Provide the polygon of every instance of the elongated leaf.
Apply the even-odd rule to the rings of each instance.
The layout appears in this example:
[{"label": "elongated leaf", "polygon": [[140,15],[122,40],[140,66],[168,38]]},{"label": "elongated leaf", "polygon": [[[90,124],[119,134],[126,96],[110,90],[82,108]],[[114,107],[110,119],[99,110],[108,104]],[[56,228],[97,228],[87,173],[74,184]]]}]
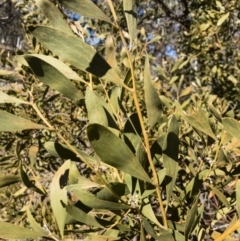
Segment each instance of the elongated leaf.
[{"label": "elongated leaf", "polygon": [[93,215],[85,213],[85,212],[81,210],[76,207],[72,206],[67,206],[66,209],[68,213],[72,217],[76,220],[85,224],[96,227],[101,228],[106,228],[107,224],[108,225],[110,226],[112,223],[101,219],[96,217],[96,219]]},{"label": "elongated leaf", "polygon": [[[80,158],[65,145],[57,142],[45,142],[44,145],[45,149],[52,155],[66,160],[69,159],[76,162],[80,162],[82,161],[81,158]],[[96,164],[97,163],[96,159],[95,159],[84,152],[80,150],[76,149],[80,156],[86,160],[88,162],[92,164]]]},{"label": "elongated leaf", "polygon": [[22,100],[12,96],[9,96],[9,95],[5,93],[0,90],[0,103],[9,103],[24,104],[28,104],[28,102]]},{"label": "elongated leaf", "polygon": [[64,232],[64,228],[67,218],[67,213],[65,207],[63,207],[63,205],[67,205],[67,200],[68,200],[67,196],[67,192],[64,186],[66,186],[70,165],[70,161],[66,161],[58,170],[55,174],[51,183],[50,188],[50,200],[52,209],[59,228],[60,233],[63,238]]},{"label": "elongated leaf", "polygon": [[83,82],[82,78],[67,65],[60,60],[55,58],[54,57],[40,54],[27,54],[22,56],[27,57],[31,56],[39,59],[40,59],[53,67],[63,74],[66,78],[75,80],[82,81]]},{"label": "elongated leaf", "polygon": [[220,191],[216,188],[211,185],[210,185],[206,183],[206,187],[207,185],[214,193],[219,199],[226,207],[230,208],[230,204],[227,199],[221,191]]},{"label": "elongated leaf", "polygon": [[145,204],[143,204],[142,211],[141,211],[143,215],[154,223],[158,225],[159,227],[163,227],[162,226],[157,219],[155,214],[150,203],[148,198],[145,198],[144,201]]},{"label": "elongated leaf", "polygon": [[156,123],[157,123],[161,120],[162,112],[162,104],[160,99],[158,95],[156,90],[153,85],[152,82],[150,74],[150,69],[148,56],[146,55],[145,59],[144,76],[144,82],[145,96],[145,100],[147,111],[148,119],[148,123],[151,129]]},{"label": "elongated leaf", "polygon": [[72,33],[71,30],[68,25],[66,20],[64,20],[63,16],[54,4],[47,0],[36,0],[35,2],[37,6],[38,6],[49,21],[52,26],[53,27],[57,29],[61,30],[70,34]]},{"label": "elongated leaf", "polygon": [[108,81],[114,82],[115,84],[123,86],[124,84],[119,76],[111,67],[91,46],[87,44],[77,37],[59,30],[55,29],[51,27],[41,26],[37,26],[32,32],[33,36],[37,38],[45,47],[52,51],[57,55],[64,61],[69,63],[74,66],[84,71],[91,73]]},{"label": "elongated leaf", "polygon": [[127,22],[128,29],[130,38],[130,45],[132,46],[134,39],[136,35],[137,27],[137,11],[136,7],[135,0],[123,0],[123,7],[125,15]]},{"label": "elongated leaf", "polygon": [[183,111],[178,103],[176,101],[176,106],[180,112],[183,119],[189,123],[192,126],[198,130],[206,134],[211,137],[215,140],[216,140],[216,137],[212,130],[207,117],[204,111],[200,109],[192,114],[190,115],[186,115]]},{"label": "elongated leaf", "polygon": [[217,24],[217,26],[221,26],[229,17],[230,12],[229,14],[229,12],[223,15],[222,16],[218,21]]},{"label": "elongated leaf", "polygon": [[168,128],[167,133],[164,140],[163,149],[163,164],[166,169],[165,180],[166,184],[167,200],[167,204],[170,204],[169,203],[176,180],[178,173],[178,157],[179,141],[178,136],[179,132],[178,123],[176,117],[173,115],[170,121]]},{"label": "elongated leaf", "polygon": [[[87,206],[96,209],[100,209],[115,210],[128,209],[131,207],[120,203],[113,202],[102,200],[98,198],[92,194],[86,191],[78,189],[74,189],[70,188],[71,189],[71,190],[80,201]],[[67,186],[65,190],[66,190],[70,189]]]},{"label": "elongated leaf", "polygon": [[97,183],[93,182],[88,179],[81,176],[81,177],[78,178],[78,182],[77,184],[73,184],[68,186],[68,190],[79,189],[88,189],[94,187],[100,187],[101,185]]},{"label": "elongated leaf", "polygon": [[6,222],[0,221],[0,238],[7,240],[12,239],[34,239],[42,236],[42,233],[39,233],[23,227],[11,224]]},{"label": "elongated leaf", "polygon": [[48,231],[47,231],[40,226],[35,220],[30,211],[29,206],[27,208],[27,213],[28,221],[30,224],[30,225],[33,229],[35,231],[42,234],[40,235],[42,236],[48,236]]},{"label": "elongated leaf", "polygon": [[94,241],[92,240],[97,241],[114,241],[121,240],[121,237],[114,237],[106,235],[100,235],[92,234],[88,234],[85,240],[83,241]]},{"label": "elongated leaf", "polygon": [[85,101],[88,113],[88,117],[90,121],[90,123],[97,123],[103,125],[107,127],[109,126],[110,127],[117,128],[117,126],[114,120],[113,114],[112,113],[108,105],[101,97],[96,94],[89,88],[87,88],[86,93]]},{"label": "elongated leaf", "polygon": [[125,144],[125,143],[105,127],[98,124],[92,124],[88,126],[87,133],[89,139],[96,153],[101,159],[104,162],[114,167],[135,177],[151,183],[151,180],[141,165],[131,151]]},{"label": "elongated leaf", "polygon": [[21,181],[21,177],[20,176],[12,175],[6,175],[0,174],[0,188],[3,187],[8,186],[10,185]]},{"label": "elongated leaf", "polygon": [[236,185],[236,201],[237,209],[238,217],[240,217],[240,181],[238,178]]},{"label": "elongated leaf", "polygon": [[232,118],[228,117],[224,118],[223,117],[222,122],[224,127],[228,133],[239,140],[240,140],[240,125],[239,121],[236,120]]},{"label": "elongated leaf", "polygon": [[[41,81],[47,85],[63,94],[65,96],[71,99],[75,100],[84,99],[83,95],[80,90],[79,90],[71,83],[69,79],[64,76],[60,71],[47,62],[44,61],[45,58],[38,58],[38,55],[35,56],[31,55],[25,55],[25,58],[34,73],[38,78]],[[61,66],[60,64],[59,69]]]},{"label": "elongated leaf", "polygon": [[31,121],[18,116],[14,115],[2,110],[0,110],[0,131],[4,132],[8,131],[11,132],[20,131],[28,129],[44,129],[45,127],[41,125],[35,123]]},{"label": "elongated leaf", "polygon": [[86,17],[102,20],[106,21],[107,22],[112,23],[112,21],[91,1],[87,0],[80,0],[82,1],[76,0],[70,0],[72,1],[66,0],[60,0],[60,1],[63,5],[65,7]]},{"label": "elongated leaf", "polygon": [[194,221],[197,217],[198,203],[198,198],[197,198],[191,209],[188,211],[186,219],[185,228],[185,240],[187,241],[189,236],[191,233],[193,227]]}]

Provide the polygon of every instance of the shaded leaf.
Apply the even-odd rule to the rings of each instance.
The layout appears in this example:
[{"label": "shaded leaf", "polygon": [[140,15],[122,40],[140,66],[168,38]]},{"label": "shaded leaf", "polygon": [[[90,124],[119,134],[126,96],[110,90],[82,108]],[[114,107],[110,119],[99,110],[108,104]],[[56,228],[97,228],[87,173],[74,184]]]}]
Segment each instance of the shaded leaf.
[{"label": "shaded leaf", "polygon": [[119,76],[111,67],[91,46],[87,44],[77,37],[72,35],[50,27],[42,26],[37,26],[32,32],[33,36],[37,38],[43,45],[43,46],[52,51],[57,55],[64,61],[69,63],[74,66],[82,70],[115,83],[115,84],[123,86],[124,84]]},{"label": "shaded leaf", "polygon": [[123,7],[127,23],[130,39],[130,44],[132,47],[134,39],[136,35],[137,27],[137,10],[135,2],[135,0],[123,0]]},{"label": "shaded leaf", "polygon": [[178,173],[179,166],[178,165],[178,157],[179,141],[178,137],[179,131],[178,123],[176,118],[174,114],[170,121],[168,128],[167,133],[164,140],[163,147],[163,164],[166,169],[165,180],[167,196],[167,204],[169,203],[176,180]]},{"label": "shaded leaf", "polygon": [[193,226],[195,222],[194,222],[197,217],[198,203],[198,199],[197,197],[191,209],[188,211],[186,219],[185,228],[185,240],[187,241],[189,236],[191,233]]},{"label": "shaded leaf", "polygon": [[10,185],[21,181],[21,177],[20,176],[12,175],[6,175],[0,174],[0,188],[3,187],[8,186]]},{"label": "shaded leaf", "polygon": [[89,139],[96,153],[101,159],[104,162],[116,168],[133,176],[143,180],[151,183],[151,180],[136,158],[130,150],[121,139],[120,139],[109,130],[103,126],[96,124],[92,124],[88,126],[87,133]]},{"label": "shaded leaf", "polygon": [[27,102],[12,96],[8,95],[0,90],[0,103],[9,103],[24,104],[30,104]]},{"label": "shaded leaf", "polygon": [[60,0],[60,3],[63,4],[64,7],[68,9],[78,13],[86,17],[102,20],[106,21],[107,22],[112,23],[112,21],[96,6],[92,1],[86,0],[77,1],[79,0],[70,0],[72,1],[66,0]]},{"label": "shaded leaf", "polygon": [[67,160],[68,159],[70,159],[71,161],[80,162],[82,161],[81,158],[85,158],[83,159],[91,164],[96,164],[97,162],[95,158],[94,158],[82,151],[77,149],[76,150],[79,154],[80,157],[76,156],[76,154],[69,149],[68,146],[57,142],[47,142],[43,144],[45,148],[51,155]]},{"label": "shaded leaf", "polygon": [[69,34],[72,33],[66,21],[63,17],[63,16],[54,4],[47,0],[36,0],[35,2],[37,6],[38,6],[49,21],[52,26],[53,27],[62,31],[69,33]]},{"label": "shaded leaf", "polygon": [[[71,187],[71,190],[78,199],[84,204],[89,207],[96,209],[100,209],[115,210],[128,209],[131,207],[120,203],[113,202],[102,200],[98,198],[94,195],[86,191],[79,189],[72,189]],[[69,189],[68,185],[65,190],[69,190]]]},{"label": "shaded leaf", "polygon": [[68,200],[67,196],[67,192],[64,186],[66,186],[67,182],[70,165],[70,161],[66,161],[57,171],[54,176],[50,185],[50,199],[51,205],[55,218],[57,222],[60,233],[63,238],[64,234],[64,228],[67,218],[67,213],[65,207],[62,205],[67,205],[67,200]]},{"label": "shaded leaf", "polygon": [[155,124],[159,122],[161,120],[162,112],[162,104],[157,92],[152,83],[150,72],[149,60],[147,54],[145,58],[144,77],[144,82],[145,96],[145,100],[148,118],[148,123],[151,129],[152,128],[153,128]]},{"label": "shaded leaf", "polygon": [[11,132],[20,131],[28,129],[42,129],[47,128],[43,126],[35,123],[31,121],[18,116],[14,115],[2,110],[0,110],[0,131],[4,132],[8,131]]},{"label": "shaded leaf", "polygon": [[[43,61],[47,58],[43,57],[39,58],[37,54],[36,56],[30,55],[25,55],[25,58],[33,72],[37,77],[38,79],[47,85],[54,89],[58,91],[65,96],[69,98],[74,100],[83,99],[84,97],[80,90],[79,90],[71,83],[69,79],[64,76],[61,72],[50,64],[49,63],[49,59],[48,57],[48,62]],[[50,61],[55,62],[54,58],[53,57]],[[63,67],[60,63],[58,68]]]},{"label": "shaded leaf", "polygon": [[0,238],[7,239],[7,240],[12,239],[34,239],[42,236],[42,233],[39,233],[26,228],[9,223],[1,221],[0,222]]},{"label": "shaded leaf", "polygon": [[176,106],[179,111],[180,111],[182,118],[186,121],[192,126],[198,130],[206,134],[211,137],[215,140],[216,140],[216,137],[212,130],[207,117],[204,111],[200,109],[196,111],[192,114],[190,115],[186,115],[181,108],[178,102],[176,102]]},{"label": "shaded leaf", "polygon": [[239,140],[240,140],[240,125],[239,121],[236,120],[232,118],[228,117],[222,119],[222,123],[227,132],[231,135]]}]

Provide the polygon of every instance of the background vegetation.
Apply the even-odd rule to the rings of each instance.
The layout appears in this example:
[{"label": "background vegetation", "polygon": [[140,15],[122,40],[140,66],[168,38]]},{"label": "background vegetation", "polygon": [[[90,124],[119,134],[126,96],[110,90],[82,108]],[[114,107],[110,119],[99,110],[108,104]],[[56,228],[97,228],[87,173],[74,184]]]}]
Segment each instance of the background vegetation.
[{"label": "background vegetation", "polygon": [[[6,47],[1,53],[1,84],[0,97],[0,204],[0,238],[20,240],[157,240],[239,240],[240,223],[239,164],[240,131],[239,114],[239,52],[240,38],[239,1],[187,1],[183,0],[161,1],[139,1],[129,0],[117,1],[63,0],[59,2],[44,0],[38,0],[34,3],[30,1],[11,2],[21,13],[28,50],[23,54],[20,49],[8,54]],[[1,27],[10,23],[1,18]]]}]

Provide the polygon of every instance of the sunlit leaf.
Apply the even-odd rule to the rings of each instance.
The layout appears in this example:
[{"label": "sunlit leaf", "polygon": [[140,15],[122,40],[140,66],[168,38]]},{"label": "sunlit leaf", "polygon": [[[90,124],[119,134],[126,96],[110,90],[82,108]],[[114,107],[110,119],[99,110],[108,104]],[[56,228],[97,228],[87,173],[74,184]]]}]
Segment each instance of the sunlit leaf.
[{"label": "sunlit leaf", "polygon": [[128,29],[130,38],[130,44],[132,47],[133,41],[134,39],[136,34],[137,28],[137,10],[135,2],[135,0],[123,0],[123,7],[125,15],[127,22]]},{"label": "sunlit leaf", "polygon": [[37,38],[44,46],[60,57],[63,61],[67,62],[76,67],[82,70],[115,83],[115,84],[123,86],[123,82],[119,76],[111,67],[91,46],[87,44],[77,37],[59,30],[55,29],[51,27],[41,26],[37,26],[32,32],[33,36]]},{"label": "sunlit leaf", "polygon": [[50,185],[50,199],[51,205],[56,221],[58,225],[61,236],[63,237],[64,233],[64,227],[67,219],[67,215],[68,215],[64,206],[62,205],[67,205],[67,199],[68,201],[67,193],[66,189],[64,187],[66,186],[69,172],[70,165],[70,161],[66,161],[57,171],[54,176]]},{"label": "sunlit leaf", "polygon": [[35,2],[37,6],[38,6],[49,21],[52,26],[53,27],[57,29],[61,30],[68,33],[72,33],[71,30],[68,25],[67,22],[63,17],[63,16],[58,9],[54,4],[47,0],[36,0]]},{"label": "sunlit leaf", "polygon": [[[46,55],[46,57],[40,57],[40,59],[38,55],[25,55],[25,58],[33,72],[38,78],[41,81],[52,88],[58,91],[65,96],[71,99],[76,100],[83,99],[84,97],[80,90],[79,90],[71,83],[69,79],[64,76],[58,69],[64,68],[64,67],[61,63],[59,66],[55,65],[61,61],[54,60],[54,58],[49,59]],[[50,63],[53,62],[55,66],[54,66]],[[47,58],[47,62],[45,61]]]},{"label": "sunlit leaf", "polygon": [[240,181],[238,178],[236,185],[236,201],[237,209],[238,217],[240,217]]},{"label": "sunlit leaf", "polygon": [[92,124],[88,126],[87,133],[89,139],[93,148],[96,153],[101,159],[101,161],[133,176],[143,180],[151,183],[151,180],[141,165],[131,151],[125,144],[125,143],[105,127],[98,124]]},{"label": "sunlit leaf", "polygon": [[47,231],[41,227],[39,223],[38,224],[32,215],[30,211],[30,209],[28,205],[27,207],[27,215],[28,221],[31,227],[32,229],[33,227],[33,230],[39,233],[41,233],[41,236],[48,236],[48,231]]},{"label": "sunlit leaf", "polygon": [[161,120],[162,112],[162,104],[157,92],[152,83],[150,72],[149,60],[147,56],[147,54],[145,58],[144,76],[144,80],[145,98],[146,106],[148,118],[148,122],[151,129],[156,123],[157,123]]},{"label": "sunlit leaf", "polygon": [[14,115],[2,110],[0,110],[0,131],[4,132],[8,131],[9,132],[13,132],[20,131],[28,129],[44,129],[45,127],[41,125],[35,123],[31,121],[18,116]]},{"label": "sunlit leaf", "polygon": [[85,213],[85,212],[76,207],[72,206],[68,206],[67,205],[66,210],[71,217],[72,217],[76,220],[82,223],[86,224],[90,226],[98,227],[99,228],[103,228],[107,226],[108,225],[110,226],[112,223],[93,216],[93,215]]},{"label": "sunlit leaf", "polygon": [[221,26],[229,17],[229,13],[230,15],[229,11],[228,13],[222,15],[222,17],[218,20],[217,25],[217,26]]},{"label": "sunlit leaf", "polygon": [[39,148],[36,146],[32,145],[29,149],[28,156],[30,160],[31,165],[33,168],[33,164],[34,165],[36,161]]},{"label": "sunlit leaf", "polygon": [[[84,204],[89,207],[96,209],[100,209],[115,210],[128,209],[131,207],[120,203],[113,202],[102,200],[98,198],[94,195],[84,190],[70,188],[70,189],[79,200]],[[65,190],[69,190],[69,189],[68,185]]]},{"label": "sunlit leaf", "polygon": [[207,117],[204,111],[200,109],[196,111],[192,114],[190,115],[186,115],[183,111],[177,101],[176,103],[175,101],[176,105],[176,106],[180,112],[182,117],[186,121],[195,128],[200,131],[206,134],[211,137],[215,140],[216,140],[216,137],[212,130],[211,126],[210,125]]},{"label": "sunlit leaf", "polygon": [[42,236],[42,233],[39,233],[26,228],[9,223],[1,221],[0,222],[0,238],[7,240],[12,239],[37,239],[37,238]]},{"label": "sunlit leaf", "polygon": [[164,140],[163,147],[162,152],[163,150],[163,164],[166,169],[165,179],[167,196],[167,203],[169,203],[176,180],[178,173],[178,167],[179,169],[178,162],[178,157],[179,141],[178,137],[179,131],[178,123],[176,117],[173,115],[169,123],[167,133]]},{"label": "sunlit leaf", "polygon": [[96,6],[92,1],[86,0],[80,0],[82,1],[76,0],[70,0],[72,1],[66,0],[60,0],[60,3],[63,4],[64,7],[68,9],[78,13],[86,17],[102,20],[106,21],[107,22],[112,23],[112,21]]},{"label": "sunlit leaf", "polygon": [[0,90],[0,103],[9,103],[24,104],[28,104],[28,102],[22,100],[15,97],[9,95],[5,93]]},{"label": "sunlit leaf", "polygon": [[239,140],[240,140],[240,125],[239,121],[236,120],[232,118],[228,117],[224,118],[223,117],[222,122],[224,127],[229,134],[231,134],[231,135]]}]

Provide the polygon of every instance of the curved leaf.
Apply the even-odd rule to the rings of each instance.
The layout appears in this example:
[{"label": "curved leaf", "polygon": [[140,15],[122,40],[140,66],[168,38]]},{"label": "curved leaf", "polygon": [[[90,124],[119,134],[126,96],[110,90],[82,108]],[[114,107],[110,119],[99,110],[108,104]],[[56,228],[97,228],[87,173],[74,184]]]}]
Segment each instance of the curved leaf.
[{"label": "curved leaf", "polygon": [[32,32],[33,36],[37,38],[45,47],[52,51],[57,55],[64,61],[69,63],[74,66],[84,71],[91,73],[108,81],[114,82],[115,84],[123,86],[124,85],[120,77],[111,67],[91,46],[87,44],[77,37],[59,30],[55,29],[51,27],[41,26],[37,26]]},{"label": "curved leaf", "polygon": [[8,131],[11,132],[20,131],[28,129],[42,129],[47,128],[43,126],[35,123],[31,121],[18,116],[14,115],[2,110],[0,110],[0,131],[4,132]]},{"label": "curved leaf", "polygon": [[72,1],[66,0],[60,0],[61,4],[63,4],[63,6],[86,17],[102,20],[106,21],[107,22],[112,23],[112,21],[91,1],[87,0],[80,0],[82,1],[76,0],[70,0]]},{"label": "curved leaf", "polygon": [[[29,65],[32,70],[39,80],[41,81],[52,88],[58,91],[65,96],[71,99],[76,100],[83,99],[84,97],[80,90],[79,90],[71,83],[69,79],[64,76],[58,69],[63,68],[63,64],[59,64],[60,61],[56,60],[54,60],[54,58],[46,56],[46,57],[35,55],[25,55],[25,58]],[[51,64],[49,63],[55,63],[55,67]],[[57,63],[60,66],[56,66]]]},{"label": "curved leaf", "polygon": [[144,84],[145,96],[145,100],[148,118],[148,123],[151,129],[157,123],[161,120],[162,112],[162,104],[160,99],[158,95],[156,90],[153,85],[152,82],[150,74],[150,69],[148,56],[146,55],[145,59],[144,76]]},{"label": "curved leaf", "polygon": [[102,200],[98,198],[94,195],[84,190],[78,189],[74,189],[70,187],[70,189],[67,185],[66,190],[71,190],[78,199],[84,204],[89,207],[96,209],[100,209],[115,210],[128,209],[131,207],[120,203],[113,202]]},{"label": "curved leaf", "polygon": [[7,239],[7,240],[12,239],[34,239],[42,236],[42,233],[39,233],[26,228],[9,223],[1,221],[0,222],[0,238]]},{"label": "curved leaf", "polygon": [[98,124],[92,124],[88,126],[87,133],[89,139],[96,153],[101,159],[104,162],[114,167],[135,177],[140,179],[151,183],[151,180],[141,165],[131,151],[125,144],[125,143],[105,127]]},{"label": "curved leaf", "polygon": [[30,104],[27,102],[12,96],[10,96],[0,90],[0,103],[9,103],[24,104]]},{"label": "curved leaf", "polygon": [[70,161],[66,161],[58,170],[55,174],[51,183],[50,188],[50,200],[52,209],[60,231],[62,238],[64,235],[64,227],[67,219],[67,215],[68,215],[64,206],[62,205],[67,205],[68,198],[66,189],[64,187],[67,183],[68,176],[70,165]]},{"label": "curved leaf", "polygon": [[3,187],[8,186],[10,185],[21,181],[21,177],[14,175],[6,175],[0,174],[0,188]]},{"label": "curved leaf", "polygon": [[236,120],[232,118],[228,117],[224,118],[223,117],[222,122],[224,127],[230,135],[231,135],[239,140],[240,140],[240,125],[239,121]]}]

